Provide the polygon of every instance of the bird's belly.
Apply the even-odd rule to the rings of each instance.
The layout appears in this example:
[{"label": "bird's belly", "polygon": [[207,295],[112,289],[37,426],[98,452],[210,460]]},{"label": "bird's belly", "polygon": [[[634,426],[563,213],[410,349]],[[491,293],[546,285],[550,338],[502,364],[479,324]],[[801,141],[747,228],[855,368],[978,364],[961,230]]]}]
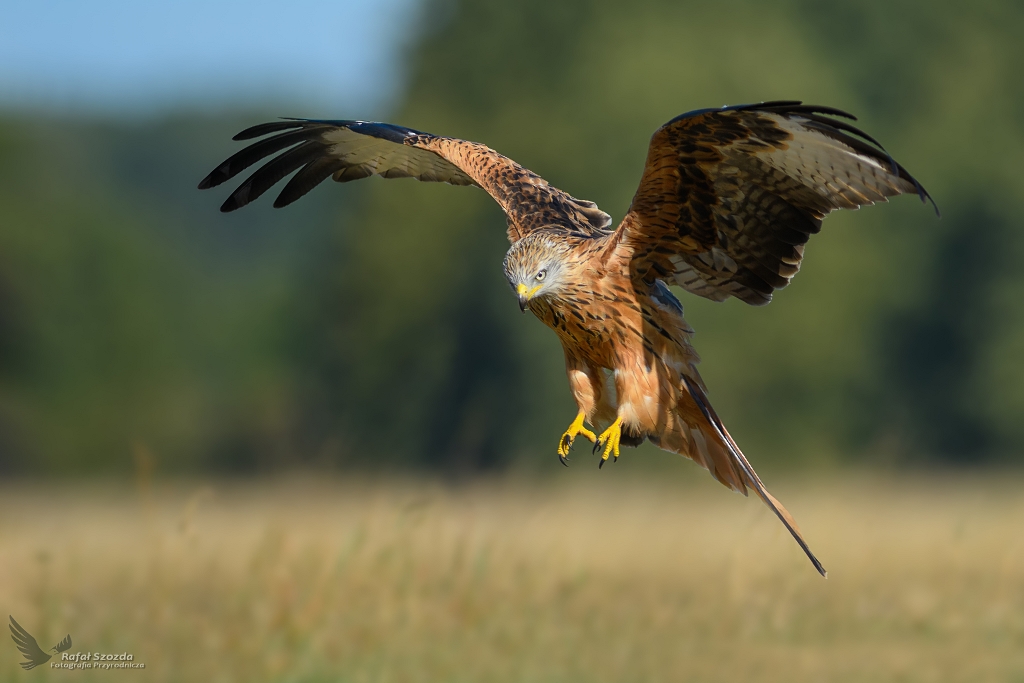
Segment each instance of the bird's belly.
[{"label": "bird's belly", "polygon": [[607,306],[598,304],[554,307],[535,312],[541,320],[555,331],[564,345],[593,366],[613,370],[634,364],[638,359],[646,366],[659,363],[676,374],[686,371],[687,367],[697,362],[698,357],[689,343],[690,328],[679,314],[670,315],[662,311],[645,311],[638,306]]},{"label": "bird's belly", "polygon": [[613,373],[614,383],[616,387],[615,404],[617,414],[626,425],[630,425],[642,433],[657,433],[664,430],[669,423],[673,422],[673,415],[679,402],[683,388],[682,376],[676,369],[658,359],[649,363],[635,362],[615,369]]},{"label": "bird's belly", "polygon": [[571,349],[590,364],[599,367],[613,369],[611,353],[613,334],[603,316],[585,306],[577,305],[570,306],[554,304],[541,306],[532,309],[536,316],[556,333],[566,348]]},{"label": "bird's belly", "polygon": [[614,372],[616,353],[614,334],[603,325],[594,325],[584,326],[570,321],[560,326],[550,325],[565,346],[574,350],[578,356],[594,367]]}]

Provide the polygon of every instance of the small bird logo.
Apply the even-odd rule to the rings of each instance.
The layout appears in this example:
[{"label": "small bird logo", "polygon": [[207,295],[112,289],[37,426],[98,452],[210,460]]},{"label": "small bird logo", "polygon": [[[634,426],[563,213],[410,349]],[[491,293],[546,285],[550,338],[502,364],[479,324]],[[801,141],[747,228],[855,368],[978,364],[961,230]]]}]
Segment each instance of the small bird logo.
[{"label": "small bird logo", "polygon": [[[10,627],[12,638],[20,652],[24,655],[26,661],[20,663],[23,669],[29,670],[50,660],[52,656],[41,649],[34,637],[25,630],[10,614]],[[55,654],[68,650],[72,644],[72,638],[68,635],[51,649]]]}]

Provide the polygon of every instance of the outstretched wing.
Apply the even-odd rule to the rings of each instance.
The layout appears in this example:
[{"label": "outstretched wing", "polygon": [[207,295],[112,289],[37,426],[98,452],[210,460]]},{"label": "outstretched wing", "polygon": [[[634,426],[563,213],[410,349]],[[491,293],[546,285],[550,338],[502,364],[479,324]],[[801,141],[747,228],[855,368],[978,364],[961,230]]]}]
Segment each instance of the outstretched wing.
[{"label": "outstretched wing", "polygon": [[51,656],[43,651],[38,645],[34,637],[29,634],[13,617],[9,615],[10,622],[9,627],[11,631],[12,637],[18,649],[25,657],[26,661],[20,663],[25,670],[29,670],[49,660]]},{"label": "outstretched wing", "polygon": [[72,640],[69,634],[53,648],[57,653],[60,653],[68,650],[72,645]]},{"label": "outstretched wing", "polygon": [[898,194],[917,193],[923,201],[930,198],[924,188],[871,137],[835,116],[855,118],[834,108],[804,105],[794,100],[695,111],[679,116],[653,134],[640,186],[612,244],[627,248],[635,277],[648,281],[659,278],[717,302],[733,296],[756,306],[770,302],[773,291],[785,287],[800,268],[804,245],[820,229],[822,219],[833,210],[872,204]]},{"label": "outstretched wing", "polygon": [[297,170],[274,202],[274,207],[283,207],[295,201],[329,177],[339,183],[376,175],[386,178],[411,177],[424,181],[444,182],[455,185],[477,185],[489,193],[507,214],[509,239],[514,242],[534,230],[555,227],[587,235],[607,234],[612,219],[590,202],[576,199],[549,184],[541,177],[482,144],[433,135],[391,124],[356,121],[332,121],[288,119],[254,126],[236,135],[235,140],[262,138],[226,160],[199,183],[199,190],[220,185],[261,160],[272,157],[242,183],[221,206],[223,212],[233,211],[253,201],[286,176]]}]

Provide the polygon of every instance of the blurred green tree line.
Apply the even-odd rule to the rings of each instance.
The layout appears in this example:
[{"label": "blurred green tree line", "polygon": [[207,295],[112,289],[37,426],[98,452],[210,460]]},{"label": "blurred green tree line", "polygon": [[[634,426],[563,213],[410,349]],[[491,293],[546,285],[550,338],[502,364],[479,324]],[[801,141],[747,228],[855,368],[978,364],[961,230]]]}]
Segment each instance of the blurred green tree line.
[{"label": "blurred green tree line", "polygon": [[[0,128],[0,467],[7,471],[78,472],[123,470],[138,451],[155,453],[162,469],[248,471],[290,464],[391,465],[468,470],[501,466],[519,458],[553,461],[556,439],[573,415],[557,339],[536,320],[522,317],[503,280],[504,218],[480,190],[375,179],[318,189],[290,208],[273,212],[267,199],[227,217],[215,211],[225,192],[196,193],[195,182],[234,149],[231,133],[268,117],[265,111],[216,116],[180,116],[135,123],[59,120],[7,113]],[[944,211],[942,221],[912,198],[832,216],[808,247],[803,270],[768,308],[712,303],[682,293],[713,400],[743,448],[758,462],[1017,462],[1024,447],[1024,277],[1017,265],[1024,253],[1020,216],[1024,205],[1024,93],[1017,70],[1024,60],[1024,7],[1008,0],[971,3],[907,1],[844,3],[730,1],[712,4],[661,0],[488,3],[428,1],[418,40],[408,51],[404,99],[388,119],[414,128],[486,142],[563,188],[621,218],[637,185],[651,132],[681,111],[720,104],[791,98],[845,108],[928,188]],[[359,112],[298,112],[275,108],[271,115],[365,116]]]}]

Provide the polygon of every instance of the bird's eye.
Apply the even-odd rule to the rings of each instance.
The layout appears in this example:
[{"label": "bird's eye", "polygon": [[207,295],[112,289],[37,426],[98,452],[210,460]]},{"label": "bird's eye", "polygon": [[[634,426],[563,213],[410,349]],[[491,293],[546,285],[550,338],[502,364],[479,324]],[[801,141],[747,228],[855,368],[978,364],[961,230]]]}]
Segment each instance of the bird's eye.
[{"label": "bird's eye", "polygon": [[542,281],[545,279],[546,275],[546,269],[541,269],[537,274],[535,278],[538,282]]}]

